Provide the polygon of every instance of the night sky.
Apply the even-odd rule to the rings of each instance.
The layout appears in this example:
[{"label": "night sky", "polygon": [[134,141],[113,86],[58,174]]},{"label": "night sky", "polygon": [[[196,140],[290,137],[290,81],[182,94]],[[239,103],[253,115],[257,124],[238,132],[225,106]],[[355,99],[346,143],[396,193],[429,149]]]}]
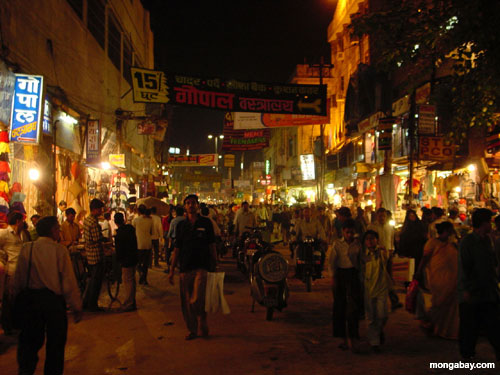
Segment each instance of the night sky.
[{"label": "night sky", "polygon": [[[335,7],[335,0],[219,0],[213,1],[173,0],[143,0],[144,4],[151,14],[151,26],[155,35],[155,50],[156,68],[165,71],[209,78],[214,77],[237,79],[244,81],[280,82],[287,83],[296,65],[304,62],[317,63],[322,55],[329,61],[329,46],[327,42],[327,28],[332,18]],[[224,113],[220,111],[175,107],[171,115],[169,134],[170,144],[174,146],[189,146],[191,153],[213,152],[215,144],[207,139],[207,134],[222,134],[222,122]]]}]

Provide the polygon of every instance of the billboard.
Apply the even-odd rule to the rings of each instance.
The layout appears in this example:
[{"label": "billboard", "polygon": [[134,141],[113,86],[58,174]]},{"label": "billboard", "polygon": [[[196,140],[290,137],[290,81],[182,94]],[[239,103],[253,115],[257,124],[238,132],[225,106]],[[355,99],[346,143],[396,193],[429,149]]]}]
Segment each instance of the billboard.
[{"label": "billboard", "polygon": [[302,180],[306,181],[309,180],[315,180],[315,168],[314,155],[312,154],[307,154],[305,155],[300,155],[301,168],[302,176]]},{"label": "billboard", "polygon": [[213,166],[218,166],[218,154],[194,154],[192,155],[173,155],[169,157],[168,162],[170,166],[177,167],[190,167]]},{"label": "billboard", "polygon": [[241,151],[256,150],[268,147],[269,145],[270,133],[270,129],[235,130],[234,127],[233,112],[227,112],[224,121],[224,125],[223,132],[224,136],[222,149],[228,151]]},{"label": "billboard", "polygon": [[131,67],[133,83],[134,102],[159,103],[164,103],[240,112],[254,112],[280,114],[303,114],[326,116],[327,112],[326,93],[326,85],[306,85],[254,82],[250,82],[217,78],[203,78],[186,75],[166,73],[135,67]]},{"label": "billboard", "polygon": [[10,141],[27,144],[36,144],[39,142],[43,111],[44,111],[43,98],[43,76],[30,75],[24,74],[16,74],[15,85],[15,91],[12,103],[10,135]]}]

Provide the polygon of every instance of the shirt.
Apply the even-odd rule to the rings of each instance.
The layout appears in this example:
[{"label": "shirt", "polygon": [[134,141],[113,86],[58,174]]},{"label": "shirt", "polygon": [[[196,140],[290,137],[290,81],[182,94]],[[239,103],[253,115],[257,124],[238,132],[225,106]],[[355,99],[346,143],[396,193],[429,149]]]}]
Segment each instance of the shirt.
[{"label": "shirt", "polygon": [[170,222],[169,231],[168,229],[167,237],[170,238],[175,239],[176,237],[176,229],[178,224],[182,221],[186,219],[186,217],[184,216],[177,216]]},{"label": "shirt", "polygon": [[31,268],[29,282],[29,288],[34,289],[39,289],[48,288],[56,294],[64,296],[66,303],[74,310],[79,312],[82,308],[82,304],[80,293],[74,273],[73,268],[67,249],[62,245],[47,237],[41,237],[33,243],[25,243],[22,248],[20,253],[16,271],[14,277],[13,289],[15,296],[26,287],[27,275],[30,257],[30,252],[32,252],[31,258]]},{"label": "shirt", "polygon": [[153,221],[153,225],[152,240],[158,240],[163,237],[163,229],[162,222],[161,218],[157,215],[151,215],[151,217]]},{"label": "shirt", "polygon": [[209,219],[198,215],[194,224],[187,219],[180,222],[177,226],[177,231],[176,246],[179,250],[179,267],[181,273],[199,269],[210,271],[212,264],[215,260],[211,259],[210,245],[215,243],[215,239],[212,222]]},{"label": "shirt", "polygon": [[71,223],[67,220],[62,224],[61,229],[61,238],[60,243],[65,246],[67,247],[73,243],[78,241],[80,237],[80,230],[79,226],[75,222]]},{"label": "shirt", "polygon": [[115,245],[117,261],[125,268],[136,266],[138,262],[138,254],[137,239],[134,227],[130,224],[126,224],[119,227],[116,232],[115,241]]},{"label": "shirt", "polygon": [[330,257],[330,267],[332,275],[333,276],[338,268],[346,269],[353,268],[360,269],[361,246],[360,242],[355,238],[351,243],[347,243],[343,237],[334,241]]},{"label": "shirt", "polygon": [[14,275],[19,254],[21,250],[23,243],[21,237],[16,233],[14,228],[10,225],[4,229],[0,229],[0,249],[2,249],[4,253],[4,260],[6,257],[6,270],[7,275],[12,276]]},{"label": "shirt", "polygon": [[151,217],[146,217],[141,215],[135,218],[132,223],[136,230],[137,241],[139,250],[147,250],[152,249],[152,241],[153,225],[153,221]]},{"label": "shirt", "polygon": [[365,294],[370,298],[374,298],[381,297],[388,294],[391,282],[390,281],[390,277],[387,270],[388,254],[386,249],[378,248],[372,252],[367,250],[364,263],[364,276]]},{"label": "shirt", "polygon": [[94,265],[98,263],[103,261],[104,257],[103,249],[101,243],[102,235],[101,228],[96,217],[91,215],[86,217],[84,221],[83,228],[85,244],[85,248],[87,260],[89,265]]},{"label": "shirt", "polygon": [[497,261],[493,249],[491,240],[489,236],[483,237],[474,232],[464,237],[460,244],[458,263],[458,283],[459,301],[464,302],[463,294],[466,290],[471,296],[471,303],[494,302],[499,302],[499,295],[498,282],[495,268]]},{"label": "shirt", "polygon": [[298,242],[302,240],[306,237],[312,237],[316,239],[326,241],[326,236],[324,228],[322,224],[315,218],[311,218],[308,222],[306,219],[300,220],[296,228],[297,238]]},{"label": "shirt", "polygon": [[377,232],[379,236],[379,245],[389,251],[394,251],[394,228],[390,224],[386,223],[386,224],[375,223],[369,225],[367,229]]},{"label": "shirt", "polygon": [[248,211],[248,212],[241,210],[236,216],[234,223],[235,225],[236,235],[240,235],[245,232],[249,232],[250,230],[246,227],[256,227],[257,224],[256,221],[254,214]]}]

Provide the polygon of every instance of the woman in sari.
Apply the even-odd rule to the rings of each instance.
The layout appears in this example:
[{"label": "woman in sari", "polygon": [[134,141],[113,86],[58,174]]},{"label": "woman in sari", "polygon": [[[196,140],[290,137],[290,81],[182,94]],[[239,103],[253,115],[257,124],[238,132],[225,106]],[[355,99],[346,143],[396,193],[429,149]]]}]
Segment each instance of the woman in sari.
[{"label": "woman in sari", "polygon": [[449,222],[443,222],[436,225],[438,237],[429,239],[425,245],[424,250],[424,254],[417,273],[417,277],[421,280],[425,269],[426,275],[426,285],[431,293],[431,303],[432,305],[428,314],[428,321],[423,328],[427,328],[430,334],[449,339],[457,339],[459,323],[457,286],[458,268],[458,255],[456,245],[448,239],[455,233],[453,224]]}]

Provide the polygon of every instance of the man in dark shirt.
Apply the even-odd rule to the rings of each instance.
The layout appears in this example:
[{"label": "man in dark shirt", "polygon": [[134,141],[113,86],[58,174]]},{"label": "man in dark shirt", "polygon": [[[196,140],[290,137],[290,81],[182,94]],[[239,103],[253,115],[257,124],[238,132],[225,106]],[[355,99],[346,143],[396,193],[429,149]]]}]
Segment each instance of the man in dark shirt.
[{"label": "man in dark shirt", "polygon": [[498,315],[498,308],[500,302],[498,284],[496,273],[496,259],[490,239],[492,211],[482,208],[474,211],[472,217],[473,233],[464,237],[460,245],[458,264],[459,268],[458,281],[460,326],[459,331],[459,339],[460,353],[464,359],[471,359],[475,354],[475,348],[480,325],[484,324],[487,336],[496,353],[497,360],[500,360],[500,319]]},{"label": "man in dark shirt", "polygon": [[114,216],[115,223],[118,227],[115,238],[115,245],[117,261],[121,264],[122,270],[122,276],[125,294],[125,299],[122,305],[123,311],[133,311],[137,309],[135,295],[136,297],[136,286],[135,273],[138,260],[138,254],[137,239],[134,226],[125,223],[124,215],[121,213],[116,213]]},{"label": "man in dark shirt", "polygon": [[205,309],[205,294],[208,271],[215,271],[216,263],[216,257],[215,238],[212,224],[210,220],[198,214],[199,204],[197,195],[188,195],[184,200],[184,204],[187,215],[187,219],[178,223],[176,231],[176,238],[169,279],[170,283],[174,285],[174,275],[175,267],[179,264],[180,272],[180,295],[183,315],[189,332],[185,340],[191,340],[198,337],[198,327],[200,331],[202,337],[208,336],[208,328]]}]

